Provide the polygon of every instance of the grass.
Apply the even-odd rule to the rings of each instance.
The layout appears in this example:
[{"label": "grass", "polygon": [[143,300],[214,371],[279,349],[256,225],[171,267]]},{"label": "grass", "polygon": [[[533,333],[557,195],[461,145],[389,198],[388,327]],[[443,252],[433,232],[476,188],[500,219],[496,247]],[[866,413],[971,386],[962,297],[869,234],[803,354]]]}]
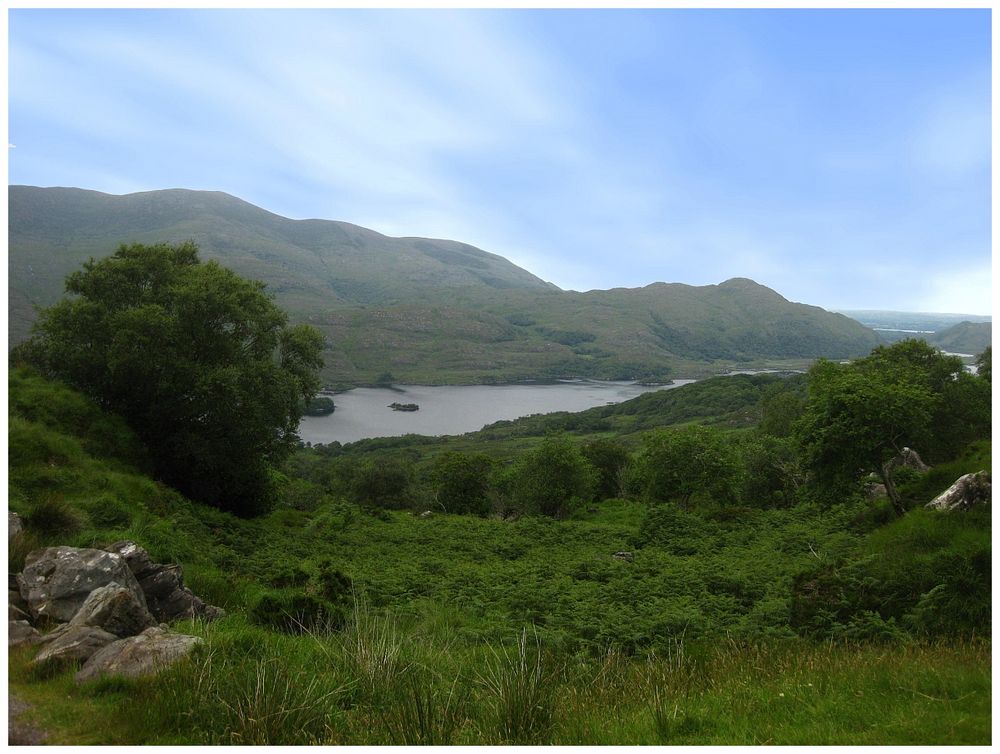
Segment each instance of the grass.
[{"label": "grass", "polygon": [[[32,670],[32,648],[9,652],[10,692],[36,707],[28,714],[59,743],[136,745],[635,744],[986,744],[991,739],[989,609],[990,511],[947,516],[917,509],[886,525],[867,520],[860,499],[830,508],[740,509],[730,517],[614,499],[596,503],[561,521],[528,517],[511,521],[439,514],[425,519],[400,510],[377,516],[327,493],[309,510],[281,509],[262,519],[244,520],[192,503],[131,467],[101,455],[88,440],[17,414],[11,422],[10,508],[24,515],[29,527],[9,547],[9,568],[17,569],[31,548],[53,544],[101,547],[123,538],[135,539],[159,562],[181,562],[189,587],[230,614],[216,623],[183,622],[174,629],[206,640],[199,650],[155,679],[109,680],[76,686],[71,669]],[[252,623],[250,610],[269,590],[294,588],[306,596],[322,595],[325,573],[347,574],[355,599],[343,628],[317,624],[297,636]],[[845,613],[823,623],[837,641],[803,639],[791,628],[797,578],[812,573],[818,584],[835,586],[812,603],[821,619],[829,605]],[[990,445],[984,442],[938,476],[989,461]],[[876,640],[848,642],[849,631],[871,624]]]},{"label": "grass", "polygon": [[[427,660],[440,661],[443,637],[410,627],[395,636],[409,662],[389,664],[376,696],[364,691],[366,680],[355,674],[358,647],[333,634],[293,638],[260,631],[233,617],[214,624],[182,627],[207,639],[204,650],[153,680],[118,680],[75,686],[70,671],[43,679],[26,671],[32,649],[10,653],[11,692],[35,706],[33,721],[58,733],[56,743],[203,744],[380,744],[733,745],[929,745],[988,744],[991,736],[991,648],[987,640],[912,643],[888,646],[840,643],[726,641],[675,645],[673,653],[628,657],[612,651],[596,658],[546,652],[528,630],[488,647],[470,641],[451,645],[444,661],[431,668]],[[366,634],[378,645],[365,655],[379,656],[385,633]]]}]

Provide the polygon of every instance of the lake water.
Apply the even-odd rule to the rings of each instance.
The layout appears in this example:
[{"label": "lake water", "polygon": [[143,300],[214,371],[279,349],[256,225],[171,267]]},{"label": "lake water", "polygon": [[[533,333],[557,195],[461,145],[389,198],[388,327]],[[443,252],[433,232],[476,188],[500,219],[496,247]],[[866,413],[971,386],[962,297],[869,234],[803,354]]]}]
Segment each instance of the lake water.
[{"label": "lake water", "polygon": [[[359,388],[331,396],[336,404],[335,413],[324,417],[303,417],[298,431],[302,440],[313,444],[334,442],[347,443],[366,438],[400,436],[410,433],[433,436],[461,434],[474,431],[499,420],[510,420],[533,414],[563,411],[580,411],[597,406],[622,402],[647,392],[678,387],[695,380],[676,380],[668,386],[644,386],[628,382],[579,381],[539,385],[471,386],[398,386],[394,388]],[[416,403],[420,410],[413,412],[395,411],[387,407],[392,403]]]}]

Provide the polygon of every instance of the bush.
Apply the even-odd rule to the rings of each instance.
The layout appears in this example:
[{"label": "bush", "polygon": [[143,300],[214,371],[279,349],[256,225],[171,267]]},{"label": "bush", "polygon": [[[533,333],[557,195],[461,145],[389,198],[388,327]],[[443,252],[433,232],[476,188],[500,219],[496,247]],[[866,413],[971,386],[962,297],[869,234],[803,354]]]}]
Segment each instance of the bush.
[{"label": "bush", "polygon": [[436,487],[437,501],[446,512],[462,514],[468,513],[483,516],[490,512],[489,492],[490,488],[490,478],[494,465],[493,459],[482,453],[470,453],[450,452],[442,455],[435,462],[432,472],[432,480]]},{"label": "bush", "polygon": [[59,496],[47,496],[34,503],[24,518],[29,529],[46,539],[65,535],[78,531],[82,526],[77,512]]},{"label": "bush", "polygon": [[356,502],[369,507],[399,509],[408,507],[412,501],[412,467],[409,463],[397,458],[385,458],[379,459],[367,458],[354,471],[350,485],[351,495]]},{"label": "bush", "polygon": [[549,435],[533,450],[521,456],[511,470],[509,483],[515,506],[527,513],[556,517],[561,517],[592,500],[597,480],[597,472],[585,458],[575,444],[563,435]]},{"label": "bush", "polygon": [[341,628],[346,620],[343,608],[333,605],[321,598],[300,592],[266,592],[257,599],[250,612],[250,618],[255,624],[286,633],[295,634],[330,631]]}]

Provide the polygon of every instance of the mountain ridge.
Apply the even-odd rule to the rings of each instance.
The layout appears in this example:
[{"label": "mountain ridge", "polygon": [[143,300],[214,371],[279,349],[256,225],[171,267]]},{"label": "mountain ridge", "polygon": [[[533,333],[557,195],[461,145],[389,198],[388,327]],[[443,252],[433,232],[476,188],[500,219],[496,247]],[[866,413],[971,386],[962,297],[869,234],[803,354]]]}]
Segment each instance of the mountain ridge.
[{"label": "mountain ridge", "polygon": [[247,277],[262,280],[293,320],[315,324],[328,337],[326,379],[340,384],[365,384],[387,376],[408,382],[487,382],[545,378],[657,379],[708,374],[739,364],[861,355],[877,343],[874,333],[852,320],[809,305],[793,303],[762,284],[740,276],[709,286],[657,282],[643,287],[578,292],[562,290],[499,256],[456,240],[388,236],[345,221],[286,218],[226,193],[176,189],[116,195],[75,188],[10,187],[9,192],[10,346],[27,336],[33,316],[32,305],[47,306],[61,298],[65,276],[90,258],[110,255],[121,243],[197,242],[203,259],[214,259]]}]

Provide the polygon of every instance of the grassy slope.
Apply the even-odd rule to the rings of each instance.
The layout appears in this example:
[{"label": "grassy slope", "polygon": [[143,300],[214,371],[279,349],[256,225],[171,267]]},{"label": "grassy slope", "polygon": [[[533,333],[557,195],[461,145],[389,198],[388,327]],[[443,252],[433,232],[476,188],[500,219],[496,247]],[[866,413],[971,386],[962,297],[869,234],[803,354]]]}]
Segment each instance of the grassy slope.
[{"label": "grassy slope", "polygon": [[[29,516],[35,542],[16,543],[14,559],[28,546],[55,542],[99,546],[127,536],[149,548],[155,559],[180,562],[194,591],[232,612],[218,624],[181,626],[206,638],[207,650],[157,681],[98,683],[78,690],[64,671],[48,677],[26,667],[31,649],[12,654],[10,684],[61,741],[79,743],[368,743],[401,742],[704,743],[983,743],[989,740],[989,644],[982,641],[851,646],[814,644],[793,638],[788,628],[792,581],[817,558],[832,563],[896,551],[899,541],[927,542],[907,519],[877,530],[879,539],[869,539],[854,507],[746,512],[737,523],[679,513],[668,527],[649,530],[640,504],[609,501],[577,520],[504,522],[442,515],[423,519],[399,511],[379,519],[332,499],[311,513],[282,508],[262,520],[243,521],[189,502],[141,474],[142,454],[123,427],[71,392],[16,371],[11,376],[11,507]],[[366,605],[342,633],[309,639],[284,636],[247,624],[246,607],[291,562],[314,574],[326,558],[351,576]],[[522,664],[514,639],[524,624],[533,623]],[[948,552],[952,539],[932,541],[932,552]],[[622,548],[635,554],[632,563],[611,557]],[[536,634],[543,658],[534,674]],[[70,516],[52,516],[53,505]],[[972,535],[956,523],[961,538]]]},{"label": "grassy slope", "polygon": [[388,237],[347,223],[283,218],[221,193],[176,190],[117,196],[76,189],[44,189],[14,186],[10,191],[10,343],[26,337],[35,305],[48,306],[61,296],[63,279],[90,257],[109,255],[121,242],[198,241],[206,259],[215,259],[248,277],[264,280],[283,309],[323,330],[330,344],[325,377],[332,383],[371,383],[388,368],[400,383],[450,383],[552,377],[663,378],[669,375],[703,376],[736,364],[799,366],[820,355],[837,358],[867,353],[876,343],[875,335],[849,318],[787,301],[769,289],[742,278],[703,287],[659,283],[642,288],[578,293],[560,291],[498,256],[452,241]]},{"label": "grassy slope", "polygon": [[981,353],[992,343],[992,324],[988,322],[962,322],[958,324],[936,333],[928,339],[931,344],[950,352],[977,355]]}]

